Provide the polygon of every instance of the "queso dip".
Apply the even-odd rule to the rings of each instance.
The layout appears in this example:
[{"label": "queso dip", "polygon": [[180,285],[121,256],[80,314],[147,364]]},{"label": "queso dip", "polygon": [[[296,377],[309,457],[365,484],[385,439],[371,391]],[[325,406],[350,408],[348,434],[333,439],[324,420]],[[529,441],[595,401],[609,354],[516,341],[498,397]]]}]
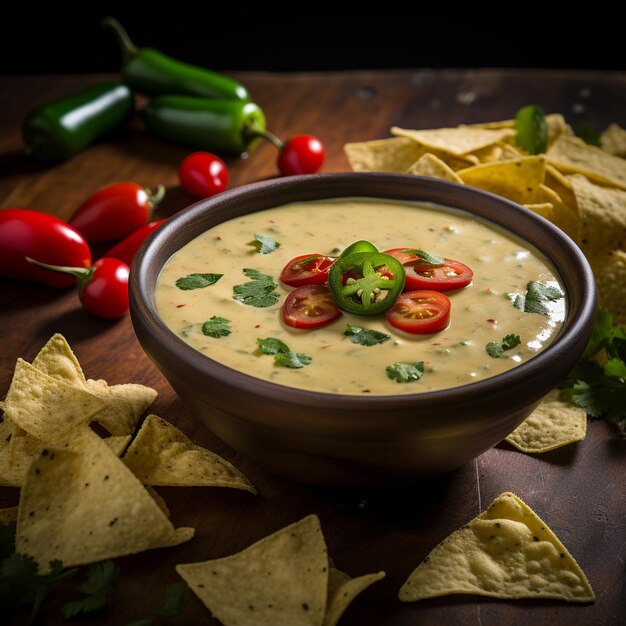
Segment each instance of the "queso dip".
[{"label": "queso dip", "polygon": [[[565,298],[547,303],[546,314],[526,312],[512,305],[515,299],[524,296],[531,280],[563,290],[548,261],[527,243],[467,213],[430,204],[356,198],[295,203],[250,214],[217,225],[184,246],[169,259],[159,276],[156,292],[156,307],[165,324],[186,342],[210,358],[249,375],[289,386],[331,393],[370,395],[418,393],[463,385],[502,373],[529,359],[554,340],[565,316]],[[397,248],[419,249],[462,262],[474,270],[473,282],[467,287],[446,293],[451,301],[451,320],[448,328],[435,334],[415,335],[396,330],[385,321],[385,315],[362,316],[345,313],[326,326],[309,331],[288,327],[282,322],[281,305],[292,288],[279,282],[280,272],[293,257],[316,253],[335,256],[356,240],[369,240],[381,251]],[[233,288],[251,280],[242,273],[245,267],[272,277],[279,297],[276,304],[261,309],[233,298]],[[297,369],[276,365],[273,357],[258,350],[257,339],[279,338],[291,351],[311,356],[311,363]],[[386,342],[370,346],[354,344],[344,333],[347,325],[380,331],[390,336]],[[386,368],[392,364],[423,362],[423,376],[417,380],[399,383],[387,376]],[[183,290],[176,286],[177,279],[196,273],[223,274],[219,281],[202,288]],[[520,343],[495,359],[486,352],[486,345],[512,334],[520,336]],[[215,337],[203,335],[202,324],[213,317],[228,319],[230,334]],[[269,237],[281,245],[274,250],[262,255],[252,243],[256,234]]]}]

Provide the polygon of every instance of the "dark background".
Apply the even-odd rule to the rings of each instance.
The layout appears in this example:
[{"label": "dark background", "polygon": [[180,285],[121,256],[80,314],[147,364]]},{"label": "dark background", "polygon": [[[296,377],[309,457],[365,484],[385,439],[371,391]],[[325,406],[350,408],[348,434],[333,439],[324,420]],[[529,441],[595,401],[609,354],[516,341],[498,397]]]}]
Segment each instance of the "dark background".
[{"label": "dark background", "polygon": [[400,3],[380,0],[375,4],[344,2],[329,3],[215,2],[192,3],[184,2],[142,6],[101,2],[37,7],[27,2],[2,9],[0,43],[0,74],[43,73],[114,72],[120,68],[121,57],[113,34],[101,28],[100,19],[107,14],[118,17],[138,46],[153,46],[177,58],[218,70],[266,70],[271,71],[336,70],[393,68],[444,68],[491,67],[626,70],[623,22],[601,3],[556,9],[536,3],[497,4],[473,3],[460,11],[444,1],[435,7],[417,1]]}]

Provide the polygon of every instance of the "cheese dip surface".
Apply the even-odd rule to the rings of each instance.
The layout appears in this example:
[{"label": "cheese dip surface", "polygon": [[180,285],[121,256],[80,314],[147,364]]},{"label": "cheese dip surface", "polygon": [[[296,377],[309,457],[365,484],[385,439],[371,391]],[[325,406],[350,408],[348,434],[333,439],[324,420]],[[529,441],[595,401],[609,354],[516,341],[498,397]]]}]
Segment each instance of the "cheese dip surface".
[{"label": "cheese dip surface", "polygon": [[[551,343],[560,330],[567,309],[564,297],[546,304],[547,314],[524,312],[512,303],[526,294],[528,282],[535,281],[563,290],[548,261],[527,243],[467,213],[430,204],[354,198],[295,203],[242,216],[215,226],[185,245],[168,260],[158,279],[156,293],[156,307],[165,324],[187,343],[214,360],[246,374],[288,386],[330,393],[378,395],[416,393],[464,385],[504,372],[529,359]],[[292,288],[279,282],[280,271],[293,257],[316,253],[335,256],[356,240],[368,240],[382,251],[397,248],[418,249],[462,262],[472,268],[474,275],[470,286],[445,293],[451,299],[451,319],[449,327],[435,334],[414,335],[395,329],[386,322],[384,314],[361,316],[345,313],[326,326],[313,330],[299,330],[283,324],[280,306]],[[233,287],[251,281],[243,272],[246,267],[273,277],[279,298],[276,304],[262,309],[233,299]],[[311,356],[311,363],[297,369],[276,365],[273,357],[258,350],[257,339],[278,338],[294,352]],[[344,333],[347,324],[379,331],[391,336],[387,342],[370,346],[354,344]],[[399,383],[387,376],[386,368],[394,363],[423,363],[424,375],[418,380]],[[224,274],[215,284],[185,291],[176,286],[177,279],[196,273]],[[204,336],[202,324],[214,316],[229,320],[230,334],[218,337]],[[486,352],[488,342],[500,342],[509,334],[519,335],[521,342],[495,359]],[[262,254],[251,244],[256,234],[269,236],[281,245],[269,254]]]}]

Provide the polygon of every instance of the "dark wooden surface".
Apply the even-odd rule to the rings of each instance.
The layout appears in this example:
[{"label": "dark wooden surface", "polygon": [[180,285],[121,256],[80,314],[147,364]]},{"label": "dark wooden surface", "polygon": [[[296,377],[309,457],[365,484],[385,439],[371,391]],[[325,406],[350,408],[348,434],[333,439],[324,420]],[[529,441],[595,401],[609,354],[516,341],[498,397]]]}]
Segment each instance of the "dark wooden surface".
[{"label": "dark wooden surface", "polygon": [[[226,446],[196,421],[141,350],[128,318],[111,323],[83,312],[74,293],[0,278],[0,394],[6,393],[16,357],[31,359],[54,331],[65,334],[89,377],[116,383],[135,382],[153,386],[160,393],[151,410],[177,425],[196,442],[218,452],[237,465],[258,488],[259,496],[227,489],[159,488],[170,507],[175,525],[196,527],[196,538],[184,545],[117,559],[123,577],[112,606],[91,624],[122,624],[144,616],[157,604],[166,584],[177,580],[174,564],[226,556],[309,513],[319,514],[329,550],[338,568],[354,576],[385,569],[387,577],[358,598],[339,622],[345,626],[394,626],[450,624],[486,625],[565,624],[626,624],[626,533],[625,442],[604,422],[590,422],[586,441],[533,458],[501,444],[458,471],[432,482],[385,493],[337,493],[307,488],[273,477]],[[270,128],[281,137],[305,131],[322,137],[327,149],[326,172],[349,169],[341,148],[344,142],[386,137],[391,125],[424,128],[508,118],[521,106],[535,102],[550,112],[562,112],[572,124],[588,121],[600,129],[613,120],[626,126],[626,74],[483,71],[438,71],[420,70],[303,75],[239,74],[267,115]],[[505,601],[459,595],[405,605],[397,600],[397,591],[411,571],[439,541],[477,515],[494,497],[511,490],[523,499],[549,524],[585,570],[598,598],[594,605],[579,606],[553,601]],[[68,218],[83,199],[100,185],[130,179],[147,186],[166,185],[168,192],[157,216],[171,215],[193,201],[177,184],[177,165],[189,150],[146,136],[137,121],[131,129],[93,147],[62,165],[44,168],[23,157],[18,125],[27,111],[45,99],[61,96],[99,79],[94,76],[0,77],[0,207],[26,207]],[[244,160],[229,160],[233,187],[276,175],[274,148],[265,144]],[[215,623],[195,596],[175,624]],[[44,623],[60,624],[60,597],[47,608]],[[17,489],[0,489],[0,506],[18,502]]]}]

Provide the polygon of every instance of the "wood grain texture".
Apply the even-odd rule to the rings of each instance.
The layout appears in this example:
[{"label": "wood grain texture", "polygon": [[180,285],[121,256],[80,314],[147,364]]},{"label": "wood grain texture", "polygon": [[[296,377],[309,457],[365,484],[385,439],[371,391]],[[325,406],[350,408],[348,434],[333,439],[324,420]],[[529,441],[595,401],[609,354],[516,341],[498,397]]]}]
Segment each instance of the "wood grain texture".
[{"label": "wood grain texture", "polygon": [[[195,419],[143,353],[128,318],[110,323],[83,312],[74,293],[0,278],[0,396],[7,390],[16,357],[31,359],[54,331],[66,335],[88,376],[115,383],[132,382],[153,386],[160,393],[151,410],[180,427],[193,441],[219,453],[240,468],[258,488],[259,496],[218,488],[158,488],[169,505],[175,525],[196,527],[196,536],[189,544],[118,559],[123,577],[112,607],[89,624],[121,624],[146,616],[158,603],[166,584],[178,580],[174,564],[226,556],[309,513],[318,513],[329,549],[337,567],[354,576],[385,569],[387,577],[360,596],[341,619],[342,626],[498,625],[605,625],[622,623],[626,614],[626,492],[624,485],[626,445],[604,422],[591,422],[586,441],[534,458],[501,444],[457,471],[429,483],[386,493],[330,492],[302,487],[271,476],[224,444]],[[626,74],[608,73],[406,70],[402,71],[279,75],[252,73],[238,75],[265,111],[272,131],[283,138],[302,131],[320,136],[327,147],[326,172],[349,169],[341,147],[345,142],[387,137],[390,125],[423,128],[510,118],[520,106],[537,102],[547,111],[562,112],[573,125],[585,121],[601,129],[613,120],[626,126]],[[503,491],[513,491],[530,505],[561,539],[587,574],[598,598],[593,606],[570,606],[562,602],[502,601],[460,595],[403,605],[396,594],[409,573],[441,539],[473,518]],[[194,202],[178,185],[177,166],[189,150],[147,136],[136,119],[128,130],[89,148],[65,164],[42,167],[24,157],[18,128],[25,112],[44,100],[64,95],[103,78],[93,76],[0,77],[0,207],[28,207],[66,218],[98,186],[120,180],[134,180],[150,188],[163,183],[169,191],[156,217],[168,216]],[[229,159],[232,187],[277,175],[274,149],[268,143],[244,159]],[[171,624],[217,624],[194,596],[183,616]],[[58,597],[47,607],[43,623],[61,624],[59,606],[68,597]],[[17,503],[17,489],[0,489],[0,506]]]}]

